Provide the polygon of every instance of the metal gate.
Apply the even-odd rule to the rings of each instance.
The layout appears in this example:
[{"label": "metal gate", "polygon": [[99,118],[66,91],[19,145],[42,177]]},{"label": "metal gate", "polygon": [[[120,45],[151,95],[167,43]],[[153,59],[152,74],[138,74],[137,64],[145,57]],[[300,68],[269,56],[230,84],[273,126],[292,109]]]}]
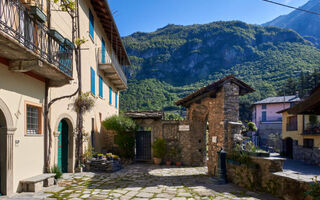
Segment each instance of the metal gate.
[{"label": "metal gate", "polygon": [[139,161],[150,161],[151,159],[151,131],[139,131],[137,132],[136,133],[136,160]]}]

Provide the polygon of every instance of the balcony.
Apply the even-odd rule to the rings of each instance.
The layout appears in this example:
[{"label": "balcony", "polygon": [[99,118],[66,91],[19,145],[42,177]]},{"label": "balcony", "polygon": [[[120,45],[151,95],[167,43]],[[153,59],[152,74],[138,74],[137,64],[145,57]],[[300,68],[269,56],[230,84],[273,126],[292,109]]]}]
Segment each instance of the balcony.
[{"label": "balcony", "polygon": [[9,62],[9,70],[16,72],[31,72],[41,77],[48,79],[50,87],[58,87],[69,83],[72,78],[73,69],[72,67],[73,53],[72,48],[65,44],[65,41],[61,42],[53,33],[58,31],[50,30],[34,15],[32,15],[31,11],[18,0],[0,0],[0,57],[6,58]]},{"label": "balcony", "polygon": [[99,59],[98,64],[99,62],[99,69],[103,71],[104,72],[104,76],[109,79],[114,86],[119,90],[125,90],[127,87],[127,79],[125,73],[125,68],[122,66],[120,64],[117,57],[113,52],[114,51],[109,51],[106,47],[105,49],[99,48],[98,51],[98,55]]},{"label": "balcony", "polygon": [[307,137],[307,135],[314,136],[318,136],[316,135],[320,136],[320,124],[308,124],[304,131],[303,131],[302,135],[306,135]]}]

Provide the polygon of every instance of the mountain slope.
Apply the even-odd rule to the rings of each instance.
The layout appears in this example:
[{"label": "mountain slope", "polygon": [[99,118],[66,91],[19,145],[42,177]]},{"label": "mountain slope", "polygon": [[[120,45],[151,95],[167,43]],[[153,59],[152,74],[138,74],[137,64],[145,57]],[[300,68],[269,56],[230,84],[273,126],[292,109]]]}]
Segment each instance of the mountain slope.
[{"label": "mountain slope", "polygon": [[[269,22],[264,24],[264,26],[275,26],[285,28],[289,28],[294,30],[298,32],[300,35],[305,36],[313,37],[317,39],[318,41],[320,38],[320,16],[307,13],[296,10],[287,15],[283,15]],[[303,8],[302,9],[316,12],[320,13],[320,1],[318,0],[310,0],[304,5],[299,8]],[[310,38],[311,41],[315,39]],[[309,41],[309,38],[305,38],[308,39]]]},{"label": "mountain slope", "polygon": [[299,75],[300,71],[310,71],[320,67],[320,52],[309,42],[305,40],[298,34],[291,30],[272,27],[266,27],[246,24],[242,22],[234,21],[232,22],[218,22],[202,25],[183,26],[169,25],[152,33],[136,33],[123,39],[133,66],[130,72],[129,81],[129,89],[123,93],[121,104],[121,110],[133,110],[164,109],[168,111],[179,110],[173,103],[178,99],[207,84],[228,74],[234,74],[239,78],[244,80],[257,89],[256,93],[242,99],[243,109],[253,101],[270,95],[274,95],[287,78]]}]

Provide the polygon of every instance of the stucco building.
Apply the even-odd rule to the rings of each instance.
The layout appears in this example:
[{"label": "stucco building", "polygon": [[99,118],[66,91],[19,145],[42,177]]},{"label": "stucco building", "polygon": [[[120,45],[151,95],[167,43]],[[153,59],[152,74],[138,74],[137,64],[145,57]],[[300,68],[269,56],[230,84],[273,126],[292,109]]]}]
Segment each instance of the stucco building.
[{"label": "stucco building", "polygon": [[252,106],[252,121],[256,124],[260,141],[260,145],[266,145],[268,142],[270,134],[281,134],[282,126],[282,115],[277,112],[290,107],[300,101],[300,98],[295,95],[290,96],[269,97],[265,99],[255,102]]},{"label": "stucco building", "polygon": [[296,105],[291,108],[280,111],[283,117],[282,128],[282,133],[283,145],[282,152],[288,157],[296,160],[300,160],[312,164],[320,165],[320,86],[312,91],[310,96],[300,103]]},{"label": "stucco building", "polygon": [[[74,172],[75,166],[75,132],[77,116],[72,104],[78,95],[55,102],[48,111],[48,118],[52,133],[52,143],[48,145],[49,137],[45,130],[45,107],[55,98],[74,93],[78,87],[78,71],[76,67],[72,28],[73,24],[69,14],[61,11],[59,5],[49,1],[44,1],[22,0],[0,0],[0,121],[1,147],[0,161],[1,168],[0,194],[10,194],[21,190],[20,181],[43,173],[45,169],[45,156],[51,147],[50,166],[57,165],[65,172]],[[79,30],[79,37],[87,40],[81,47],[81,56],[82,92],[88,92],[96,99],[94,108],[84,115],[84,132],[88,133],[84,148],[91,143],[98,151],[103,148],[99,141],[100,135],[103,131],[100,121],[111,115],[117,115],[119,111],[119,92],[127,88],[127,80],[122,67],[130,64],[112,15],[106,1],[100,0],[79,0],[78,4]]]}]

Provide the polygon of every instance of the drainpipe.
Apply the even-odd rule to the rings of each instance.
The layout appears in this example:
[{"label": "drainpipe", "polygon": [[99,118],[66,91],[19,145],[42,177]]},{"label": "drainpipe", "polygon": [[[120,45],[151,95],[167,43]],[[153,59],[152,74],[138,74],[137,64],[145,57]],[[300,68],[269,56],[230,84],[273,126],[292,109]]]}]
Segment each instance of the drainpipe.
[{"label": "drainpipe", "polygon": [[49,124],[48,117],[48,112],[49,114],[48,107],[48,92],[49,88],[48,79],[46,79],[45,82],[45,90],[44,113],[44,172],[47,173],[48,173],[48,164],[47,159],[51,159],[49,158],[48,157],[48,122]]},{"label": "drainpipe", "polygon": [[[49,127],[48,129],[49,123],[50,123],[48,118],[49,116],[48,100],[49,86],[49,82],[47,78],[45,81],[45,96],[44,115],[44,172],[48,173],[49,168],[48,163],[49,165],[48,159],[50,159],[48,156],[48,148],[49,146],[48,135]],[[51,26],[51,13],[50,11],[51,7],[50,0],[47,0],[47,12],[48,24],[48,28],[52,27]],[[52,41],[48,40],[48,50],[49,55],[51,55],[50,50],[51,52],[51,42]]]}]

